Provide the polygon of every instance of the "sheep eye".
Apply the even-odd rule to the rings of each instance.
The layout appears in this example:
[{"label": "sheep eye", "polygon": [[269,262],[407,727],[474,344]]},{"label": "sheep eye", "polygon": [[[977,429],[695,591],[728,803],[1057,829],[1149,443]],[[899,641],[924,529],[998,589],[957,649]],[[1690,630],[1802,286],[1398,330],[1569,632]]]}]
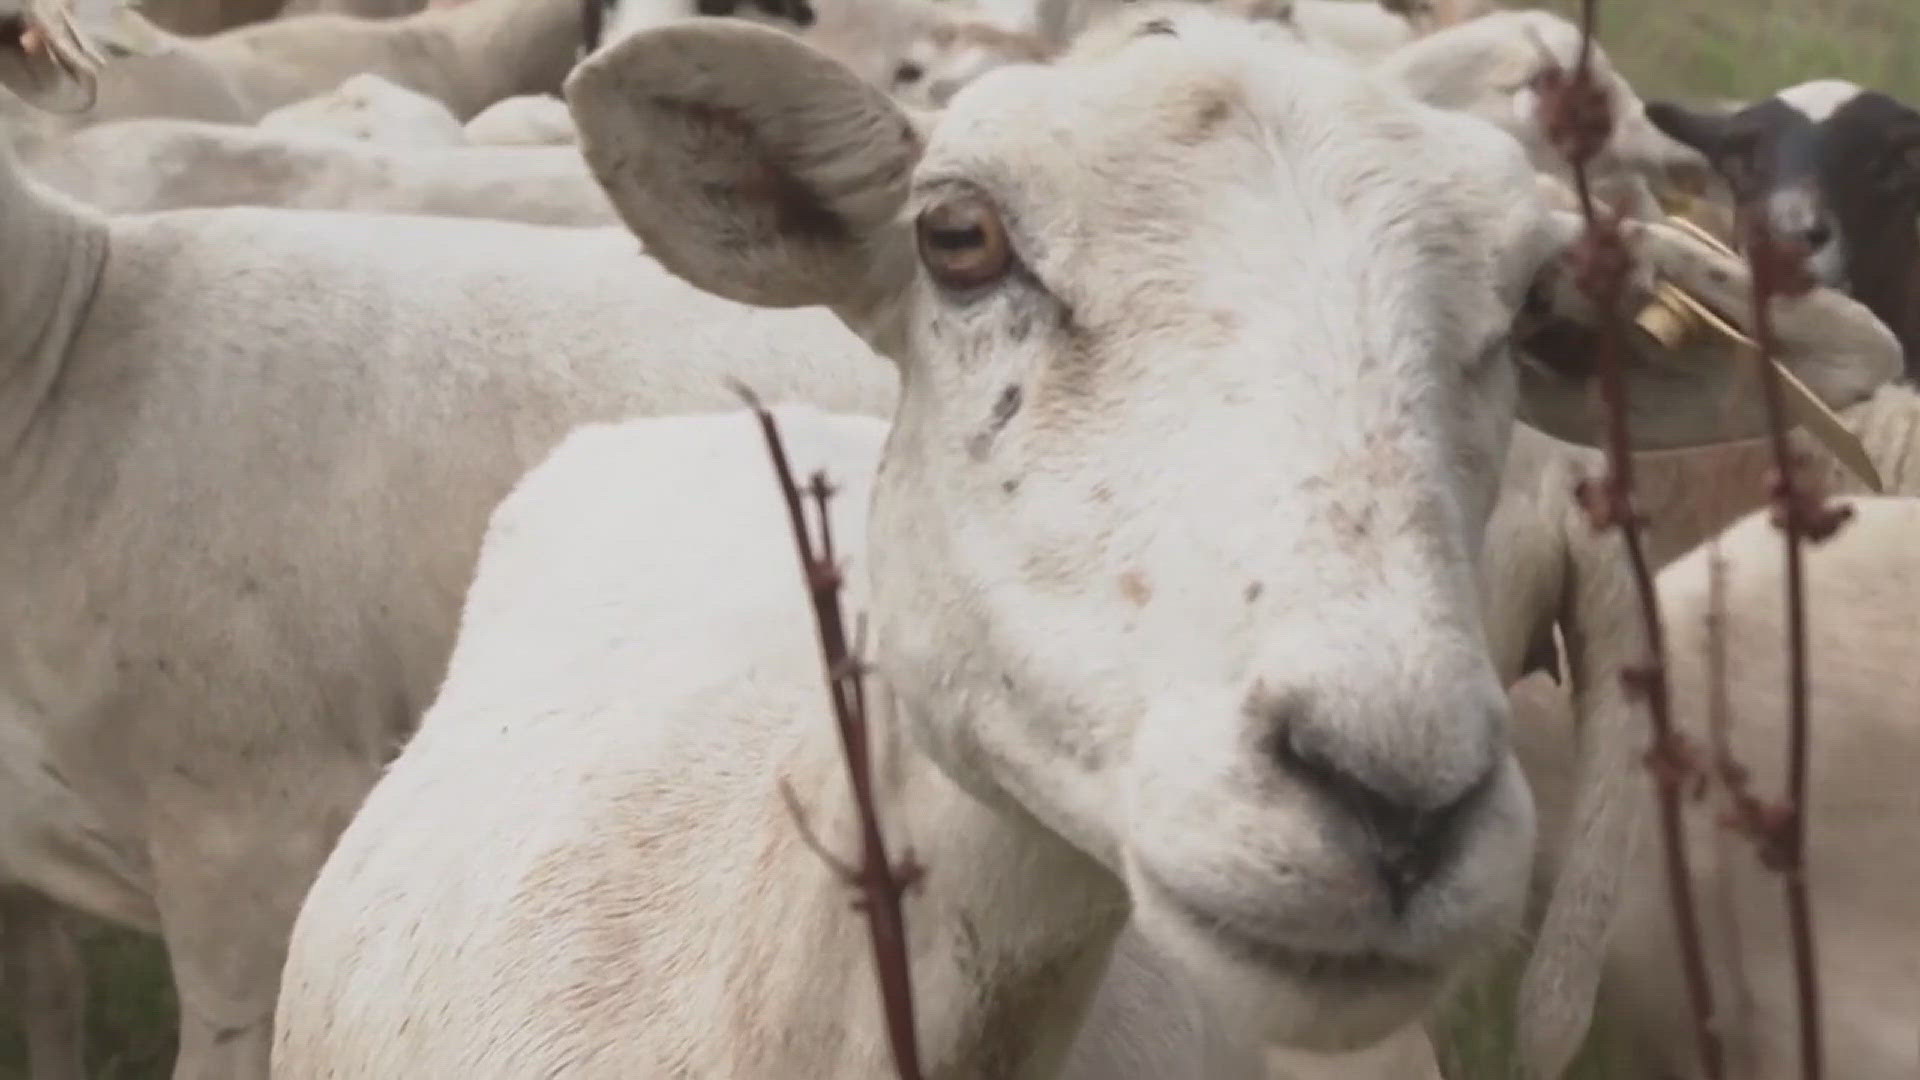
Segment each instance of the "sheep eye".
[{"label": "sheep eye", "polygon": [[919,80],[924,75],[924,69],[917,63],[910,61],[906,61],[899,64],[894,73],[895,83],[910,84]]},{"label": "sheep eye", "polygon": [[924,209],[916,219],[916,235],[920,258],[938,284],[951,289],[967,289],[987,284],[1001,278],[1012,266],[1011,248],[1002,218],[991,202],[975,192],[955,196]]}]

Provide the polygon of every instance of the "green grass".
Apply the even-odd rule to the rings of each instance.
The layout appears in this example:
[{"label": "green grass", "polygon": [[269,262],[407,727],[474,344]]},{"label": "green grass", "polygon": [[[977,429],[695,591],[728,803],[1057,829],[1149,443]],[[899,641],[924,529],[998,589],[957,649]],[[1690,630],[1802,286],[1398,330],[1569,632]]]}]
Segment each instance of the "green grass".
[{"label": "green grass", "polygon": [[[1522,1080],[1515,1058],[1515,997],[1525,955],[1517,952],[1509,956],[1488,975],[1467,986],[1450,1001],[1440,1020],[1436,1048],[1444,1073],[1455,1080]],[[1563,1080],[1641,1080],[1642,1072],[1634,1070],[1624,1044],[1606,1027],[1603,1016],[1597,1020],[1585,1046]]]},{"label": "green grass", "polygon": [[[175,1001],[164,952],[159,939],[75,916],[74,922],[83,925],[81,951],[90,973],[88,1076],[97,1080],[164,1080],[170,1074],[176,1039]],[[0,1080],[28,1080],[23,1042],[10,1007],[0,1025]]]},{"label": "green grass", "polygon": [[[1601,0],[1601,41],[1643,97],[1669,96],[1683,99],[1754,98],[1786,85],[1813,78],[1842,77],[1920,104],[1920,65],[1910,54],[1920,39],[1920,0]],[[161,950],[153,938],[102,927],[90,933],[84,947],[91,973],[89,1074],[104,1080],[162,1080],[167,1074],[173,1043],[173,999]],[[1512,977],[1510,971],[1467,994],[1451,1013],[1444,1053],[1451,1076],[1471,1080],[1503,1080],[1510,1075]],[[1614,1080],[1626,1076],[1602,1031],[1570,1080]],[[0,1080],[25,1080],[24,1053],[9,1010],[0,1024]],[[1547,5],[1568,13],[1576,9],[1572,0],[1553,0]]]},{"label": "green grass", "polygon": [[[1643,97],[1667,96],[1683,99],[1728,97],[1749,100],[1808,79],[1840,77],[1920,105],[1920,65],[1911,54],[1920,37],[1920,3],[1913,0],[1600,0],[1600,41]],[[1569,14],[1578,10],[1577,0],[1551,0],[1543,6]]]}]

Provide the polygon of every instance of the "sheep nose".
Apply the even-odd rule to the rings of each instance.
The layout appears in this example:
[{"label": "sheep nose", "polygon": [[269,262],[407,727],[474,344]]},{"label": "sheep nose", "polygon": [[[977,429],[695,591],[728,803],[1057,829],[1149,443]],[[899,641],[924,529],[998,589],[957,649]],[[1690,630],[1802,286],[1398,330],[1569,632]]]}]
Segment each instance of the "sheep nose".
[{"label": "sheep nose", "polygon": [[1456,857],[1473,810],[1495,785],[1503,759],[1503,742],[1494,734],[1504,729],[1504,721],[1490,710],[1455,718],[1452,725],[1465,739],[1448,740],[1448,747],[1429,745],[1423,753],[1416,738],[1395,752],[1390,739],[1371,740],[1349,720],[1306,708],[1297,700],[1271,716],[1270,758],[1284,776],[1310,789],[1315,796],[1359,825],[1369,846],[1368,854],[1393,913],[1402,914],[1414,897]]}]

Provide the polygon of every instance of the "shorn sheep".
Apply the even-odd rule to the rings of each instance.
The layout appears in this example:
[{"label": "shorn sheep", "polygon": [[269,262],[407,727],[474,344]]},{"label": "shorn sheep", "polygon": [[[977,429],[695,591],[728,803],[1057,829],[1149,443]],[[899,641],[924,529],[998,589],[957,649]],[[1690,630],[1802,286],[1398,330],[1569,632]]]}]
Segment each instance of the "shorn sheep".
[{"label": "shorn sheep", "polygon": [[[1915,949],[1920,866],[1912,840],[1920,799],[1913,777],[1920,760],[1920,621],[1912,600],[1920,585],[1920,498],[1856,497],[1853,521],[1832,539],[1808,548],[1806,561],[1812,722],[1807,845],[1827,1038],[1827,1075],[1852,1080],[1910,1080],[1920,1073],[1920,950]],[[1713,561],[1723,560],[1722,640],[1727,663],[1726,703],[1735,758],[1750,769],[1759,793],[1777,792],[1784,770],[1786,680],[1779,531],[1760,509],[1667,567],[1657,578],[1662,615],[1670,638],[1669,675],[1678,723],[1702,747],[1710,745],[1709,613],[1714,612]],[[1745,841],[1714,839],[1716,809],[1689,815],[1697,893],[1712,900],[1709,941],[1731,1074],[1746,1080],[1790,1080],[1798,1076],[1792,962],[1777,877],[1763,870]],[[1647,834],[1633,848],[1627,886],[1612,927],[1606,996],[1612,1027],[1632,1040],[1644,1075],[1691,1079],[1698,1076],[1657,838]],[[1530,777],[1566,771],[1568,731],[1541,726],[1520,741]],[[1534,787],[1546,800],[1567,789],[1551,779]],[[1640,784],[1635,796],[1650,799],[1650,785]]]},{"label": "shorn sheep", "polygon": [[[641,256],[625,230],[542,229],[502,222],[256,209],[188,211],[113,219],[35,186],[0,147],[0,248],[9,253],[0,294],[0,341],[5,341],[0,514],[0,725],[24,726],[46,767],[30,777],[47,822],[8,801],[0,880],[165,938],[182,1009],[179,1077],[257,1079],[266,1070],[270,1020],[288,928],[320,859],[438,685],[488,511],[565,430],[585,420],[731,406],[727,379],[753,378],[772,399],[800,398],[855,412],[884,413],[894,402],[896,376],[826,312],[757,312],[689,288]],[[14,55],[0,72],[26,92],[59,92],[74,74],[37,55]],[[35,948],[9,926],[7,949]]]},{"label": "shorn sheep", "polygon": [[[1543,207],[1519,144],[1479,120],[1425,107],[1356,67],[1207,7],[1165,5],[1104,54],[988,72],[936,118],[913,118],[855,74],[789,35],[741,23],[686,23],[621,38],[576,68],[567,88],[588,162],[650,254],[697,286],[749,304],[828,307],[903,372],[893,428],[870,426],[868,469],[840,475],[839,535],[856,579],[870,576],[876,663],[897,705],[876,735],[887,819],[929,868],[910,923],[924,1048],[933,1075],[1040,1075],[1056,1065],[1129,905],[1141,934],[1248,1038],[1322,1051],[1362,1046],[1409,1022],[1460,965],[1513,927],[1532,847],[1531,806],[1505,751],[1505,699],[1486,645],[1475,565],[1518,398],[1559,435],[1593,439],[1587,383],[1549,363],[1512,363],[1510,328],[1526,294],[1565,301],[1558,260],[1580,223]],[[830,845],[847,829],[845,789],[798,576],[752,424],[708,419],[703,440],[653,439],[649,425],[577,435],[497,510],[448,677],[416,737],[369,795],[301,907],[276,1015],[275,1076],[580,1075],[873,1076],[889,1068],[858,919],[782,807],[776,780],[789,780]],[[1720,433],[1724,398],[1746,367],[1708,358],[1629,424],[1642,445],[1692,444]],[[1826,396],[1854,401],[1893,370],[1884,355],[1804,372]],[[1734,408],[1733,430],[1756,431],[1757,411]]]}]

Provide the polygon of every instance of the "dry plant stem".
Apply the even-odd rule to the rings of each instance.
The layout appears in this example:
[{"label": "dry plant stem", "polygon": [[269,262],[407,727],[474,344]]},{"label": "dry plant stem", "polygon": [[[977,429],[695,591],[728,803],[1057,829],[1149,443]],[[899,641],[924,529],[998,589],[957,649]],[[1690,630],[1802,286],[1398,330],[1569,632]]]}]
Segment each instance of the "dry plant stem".
[{"label": "dry plant stem", "polygon": [[1793,264],[1769,234],[1761,214],[1749,213],[1748,255],[1752,279],[1754,335],[1760,353],[1758,361],[1775,469],[1775,519],[1784,537],[1789,671],[1789,713],[1787,798],[1776,835],[1762,838],[1763,857],[1783,875],[1793,951],[1799,1019],[1802,1080],[1819,1080],[1824,1069],[1815,948],[1810,899],[1805,878],[1804,844],[1808,746],[1807,677],[1802,539],[1810,532],[1830,533],[1846,519],[1818,507],[1818,493],[1800,491],[1788,442],[1783,395],[1772,359],[1776,348],[1771,319],[1771,300],[1791,287],[1787,274],[1805,274],[1797,255]]},{"label": "dry plant stem", "polygon": [[791,789],[782,784],[782,793],[805,840],[840,877],[860,893],[854,906],[866,914],[891,1050],[899,1080],[923,1080],[917,1042],[902,898],[920,875],[910,856],[897,868],[885,852],[872,785],[863,665],[849,647],[839,596],[843,578],[836,564],[826,505],[833,491],[822,473],[812,476],[807,491],[816,506],[820,532],[818,552],[807,530],[803,495],[793,476],[774,418],[748,388],[736,385],[736,391],[754,411],[763,432],[789,514],[795,542],[815,614],[822,657],[860,825],[861,858],[855,867],[833,856],[812,833]]},{"label": "dry plant stem", "polygon": [[1569,163],[1587,232],[1579,276],[1580,286],[1597,309],[1601,323],[1596,364],[1606,414],[1608,474],[1599,490],[1588,487],[1582,497],[1598,526],[1621,529],[1643,619],[1648,654],[1641,666],[1621,672],[1630,692],[1647,700],[1654,740],[1648,756],[1656,787],[1669,893],[1674,912],[1701,1067],[1705,1080],[1724,1080],[1723,1048],[1715,1029],[1713,1000],[1682,819],[1682,786],[1692,776],[1691,756],[1672,724],[1664,661],[1665,647],[1655,586],[1632,500],[1632,473],[1626,392],[1621,372],[1621,307],[1631,263],[1617,216],[1596,206],[1586,165],[1613,131],[1612,104],[1590,72],[1597,11],[1595,0],[1582,0],[1581,45],[1573,71],[1551,76],[1540,104],[1547,131]]}]

